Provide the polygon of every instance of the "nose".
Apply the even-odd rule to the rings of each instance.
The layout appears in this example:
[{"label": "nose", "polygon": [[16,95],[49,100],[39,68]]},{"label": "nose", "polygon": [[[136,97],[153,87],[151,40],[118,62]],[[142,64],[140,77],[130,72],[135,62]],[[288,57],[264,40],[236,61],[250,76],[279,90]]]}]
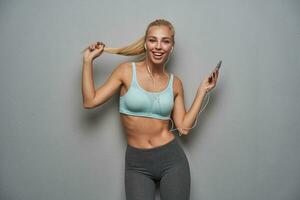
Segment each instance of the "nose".
[{"label": "nose", "polygon": [[159,49],[161,48],[161,46],[160,42],[157,42],[156,44],[156,48]]}]

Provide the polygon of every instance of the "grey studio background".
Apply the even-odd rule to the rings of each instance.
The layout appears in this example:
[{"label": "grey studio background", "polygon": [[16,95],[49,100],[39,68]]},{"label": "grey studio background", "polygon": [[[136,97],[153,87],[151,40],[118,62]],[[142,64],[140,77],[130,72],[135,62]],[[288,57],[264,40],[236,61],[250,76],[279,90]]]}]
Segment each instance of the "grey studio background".
[{"label": "grey studio background", "polygon": [[[210,73],[219,60],[224,60],[217,85],[211,93],[210,101],[203,113],[199,117],[197,126],[186,136],[180,137],[176,134],[189,159],[192,177],[191,188],[191,200],[300,200],[300,173],[299,96],[300,72],[299,68],[300,20],[300,4],[299,0],[247,1],[234,0],[224,1],[208,0],[186,1],[146,1],[130,0],[122,1],[5,1],[1,0],[0,5],[0,43],[1,76],[0,83],[1,92],[0,177],[0,200],[100,200],[125,200],[124,176],[124,162],[126,139],[122,129],[118,111],[118,93],[100,107],[90,110],[83,108],[81,89],[82,55],[80,51],[92,42],[103,41],[107,47],[120,47],[135,41],[143,35],[148,24],[156,18],[164,18],[172,22],[175,27],[176,45],[167,68],[182,79],[185,91],[185,102],[187,111],[192,103],[198,87],[206,74]],[[138,57],[128,57],[104,53],[101,57],[94,61],[94,78],[96,88],[104,83],[114,68],[121,62],[134,61]]]}]

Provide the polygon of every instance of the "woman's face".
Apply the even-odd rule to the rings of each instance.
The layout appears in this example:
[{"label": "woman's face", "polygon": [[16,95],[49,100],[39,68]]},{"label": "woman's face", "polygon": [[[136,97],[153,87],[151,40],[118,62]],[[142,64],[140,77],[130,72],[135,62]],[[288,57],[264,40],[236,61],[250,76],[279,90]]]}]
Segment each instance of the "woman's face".
[{"label": "woman's face", "polygon": [[172,36],[171,30],[166,26],[163,25],[159,26],[153,26],[149,28],[148,33],[146,40],[146,48],[147,46],[146,52],[148,57],[153,63],[158,64],[164,63],[168,58],[168,57],[173,45]]}]

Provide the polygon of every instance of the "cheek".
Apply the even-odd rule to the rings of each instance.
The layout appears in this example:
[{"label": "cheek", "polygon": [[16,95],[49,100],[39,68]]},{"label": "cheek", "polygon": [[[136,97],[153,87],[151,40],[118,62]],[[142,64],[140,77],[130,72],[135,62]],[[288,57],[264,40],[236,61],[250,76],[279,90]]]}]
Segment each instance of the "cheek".
[{"label": "cheek", "polygon": [[150,49],[151,49],[155,48],[155,44],[148,43],[149,50]]},{"label": "cheek", "polygon": [[163,44],[162,47],[165,51],[171,51],[172,46],[169,44]]}]

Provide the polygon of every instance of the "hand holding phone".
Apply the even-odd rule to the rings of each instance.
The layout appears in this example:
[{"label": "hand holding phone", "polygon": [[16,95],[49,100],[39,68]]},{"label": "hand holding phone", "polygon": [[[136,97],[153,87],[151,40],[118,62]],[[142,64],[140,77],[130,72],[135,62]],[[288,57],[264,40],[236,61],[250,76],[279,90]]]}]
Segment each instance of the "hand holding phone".
[{"label": "hand holding phone", "polygon": [[[222,60],[220,60],[218,64],[216,66],[213,72],[212,73],[215,71],[218,71],[220,69],[222,62]],[[211,83],[212,79],[212,74],[209,78],[209,83]]]}]

